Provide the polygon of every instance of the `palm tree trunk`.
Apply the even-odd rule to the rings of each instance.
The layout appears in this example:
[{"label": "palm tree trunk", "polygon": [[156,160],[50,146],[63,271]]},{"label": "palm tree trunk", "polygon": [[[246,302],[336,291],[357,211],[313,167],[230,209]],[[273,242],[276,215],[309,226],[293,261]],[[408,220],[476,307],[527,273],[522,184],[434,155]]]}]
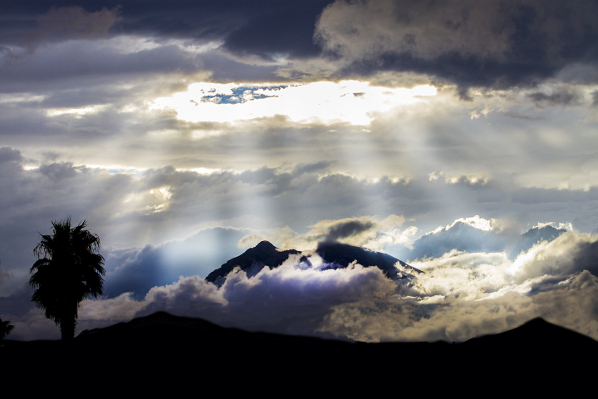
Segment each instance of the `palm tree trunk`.
[{"label": "palm tree trunk", "polygon": [[70,340],[74,339],[76,323],[77,313],[76,304],[74,312],[67,310],[63,313],[60,321],[61,339],[67,341],[65,340]]},{"label": "palm tree trunk", "polygon": [[60,325],[61,335],[61,339],[65,341],[74,339],[75,331],[75,326],[76,322],[75,322],[74,318],[66,318],[62,320],[61,319]]}]

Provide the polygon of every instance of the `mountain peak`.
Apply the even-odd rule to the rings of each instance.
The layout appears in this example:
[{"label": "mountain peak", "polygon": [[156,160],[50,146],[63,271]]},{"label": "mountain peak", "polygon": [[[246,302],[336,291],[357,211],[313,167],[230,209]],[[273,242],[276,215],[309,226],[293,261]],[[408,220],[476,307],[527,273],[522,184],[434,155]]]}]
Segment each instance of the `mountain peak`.
[{"label": "mountain peak", "polygon": [[266,240],[263,240],[254,247],[254,248],[262,250],[268,250],[277,249],[273,244]]},{"label": "mountain peak", "polygon": [[281,251],[268,241],[264,240],[252,248],[248,249],[242,254],[230,260],[217,269],[211,272],[206,278],[207,281],[212,282],[220,286],[223,284],[228,274],[237,268],[245,271],[250,276],[255,274],[260,271],[263,267],[277,267],[285,261],[290,254],[296,254],[301,252],[293,249]]},{"label": "mountain peak", "polygon": [[[316,253],[328,264],[328,268],[345,268],[354,261],[365,267],[379,267],[388,278],[395,279],[400,279],[423,272],[387,254],[373,251],[357,246],[335,242],[322,242],[317,245]],[[279,267],[292,254],[301,254],[301,251],[293,249],[280,250],[268,241],[264,240],[252,248],[247,249],[244,253],[230,260],[217,269],[213,271],[207,276],[206,280],[220,286],[224,283],[227,275],[237,269],[244,270],[248,277],[252,277],[265,267],[274,268]],[[398,262],[404,270],[400,271],[396,266]]]}]

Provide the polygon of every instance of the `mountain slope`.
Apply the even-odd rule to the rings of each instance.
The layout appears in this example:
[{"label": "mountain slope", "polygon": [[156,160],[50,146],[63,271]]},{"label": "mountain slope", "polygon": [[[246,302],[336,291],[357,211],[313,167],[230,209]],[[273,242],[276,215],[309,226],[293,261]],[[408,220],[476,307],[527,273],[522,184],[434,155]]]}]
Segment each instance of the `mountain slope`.
[{"label": "mountain slope", "polygon": [[[355,261],[363,266],[368,267],[375,266],[379,268],[385,273],[387,277],[394,279],[399,279],[423,272],[388,254],[373,251],[347,244],[322,242],[318,244],[316,252],[321,256],[324,261],[332,265],[331,268],[335,266],[345,268],[351,263]],[[401,273],[395,266],[398,262],[406,273]]]}]

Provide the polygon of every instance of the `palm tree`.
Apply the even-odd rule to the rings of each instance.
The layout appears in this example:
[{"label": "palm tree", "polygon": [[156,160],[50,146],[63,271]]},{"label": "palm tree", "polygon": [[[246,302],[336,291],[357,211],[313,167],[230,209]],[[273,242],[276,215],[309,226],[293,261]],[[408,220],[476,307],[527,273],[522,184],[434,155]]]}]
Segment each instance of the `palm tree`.
[{"label": "palm tree", "polygon": [[32,297],[38,308],[45,310],[45,316],[60,324],[61,336],[62,340],[69,340],[74,338],[78,307],[82,300],[90,298],[96,298],[103,293],[104,258],[96,252],[100,247],[100,238],[86,230],[86,220],[72,229],[70,217],[63,221],[52,221],[53,235],[39,235],[43,238],[35,248],[33,253],[39,258],[30,269],[31,277],[29,283],[35,290]]},{"label": "palm tree", "polygon": [[10,333],[14,328],[14,326],[10,324],[10,321],[3,321],[0,317],[0,343],[4,340],[5,336],[10,334]]}]

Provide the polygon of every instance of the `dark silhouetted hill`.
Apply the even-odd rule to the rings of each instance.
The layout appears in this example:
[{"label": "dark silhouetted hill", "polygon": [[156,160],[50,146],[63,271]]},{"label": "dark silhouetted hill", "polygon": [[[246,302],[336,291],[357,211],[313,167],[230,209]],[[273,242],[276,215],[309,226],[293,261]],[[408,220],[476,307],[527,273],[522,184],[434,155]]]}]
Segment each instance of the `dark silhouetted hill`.
[{"label": "dark silhouetted hill", "polygon": [[321,393],[378,395],[389,389],[414,389],[422,395],[456,392],[476,392],[480,389],[506,393],[527,387],[536,392],[550,392],[557,383],[575,391],[576,385],[593,383],[598,342],[590,338],[538,318],[507,332],[472,339],[463,343],[433,342],[355,343],[317,338],[253,332],[218,326],[205,320],[176,316],[162,312],[104,328],[83,331],[72,342],[52,341],[6,341],[4,347],[0,348],[1,374],[6,386],[17,381],[29,381],[29,385],[23,385],[23,392],[51,391],[64,382],[72,390],[82,389],[104,394],[155,394],[157,389],[169,391],[171,395],[182,388],[198,390],[216,388],[221,394],[236,395],[257,392],[279,395]]}]

